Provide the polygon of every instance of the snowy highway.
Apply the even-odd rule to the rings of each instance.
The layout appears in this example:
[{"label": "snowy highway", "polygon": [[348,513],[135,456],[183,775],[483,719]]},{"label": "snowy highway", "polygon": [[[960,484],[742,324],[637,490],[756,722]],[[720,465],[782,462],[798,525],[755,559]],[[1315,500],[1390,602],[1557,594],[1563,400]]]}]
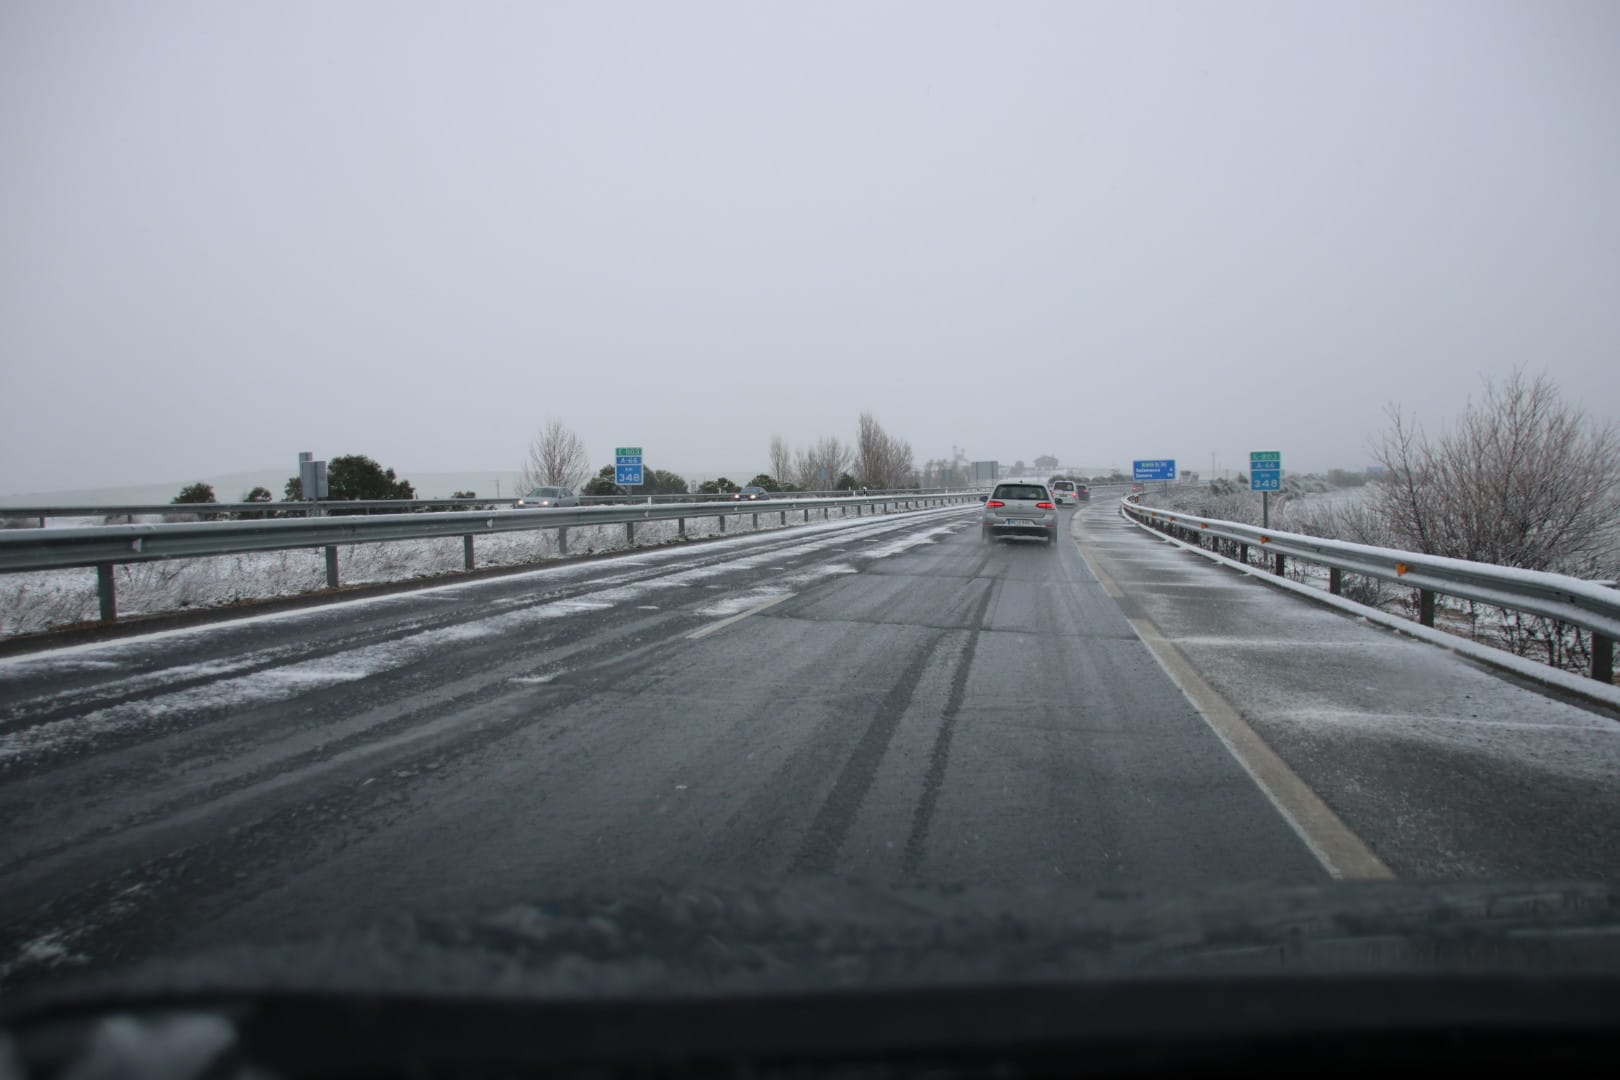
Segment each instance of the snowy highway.
[{"label": "snowy highway", "polygon": [[1620,721],[1446,652],[1215,566],[1123,521],[1110,500],[1063,513],[1060,549],[980,541],[975,506],[807,526],[0,659],[0,986],[214,947],[355,932],[396,914],[483,911],[575,890],[832,876],[883,883],[1038,885],[1054,882],[1159,893],[1357,877],[1610,880],[1620,868]]}]

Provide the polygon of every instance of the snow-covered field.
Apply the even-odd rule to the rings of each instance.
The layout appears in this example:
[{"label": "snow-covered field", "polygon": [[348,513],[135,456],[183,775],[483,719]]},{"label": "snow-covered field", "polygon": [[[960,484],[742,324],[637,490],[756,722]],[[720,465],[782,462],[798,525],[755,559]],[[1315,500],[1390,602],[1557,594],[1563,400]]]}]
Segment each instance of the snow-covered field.
[{"label": "snow-covered field", "polygon": [[[129,564],[114,568],[119,617],[222,607],[246,601],[296,596],[325,588],[324,552],[317,548]],[[74,569],[0,576],[0,638],[35,632],[96,620],[100,608],[93,569]],[[462,569],[463,549],[460,537],[343,546],[339,548],[339,579],[345,586],[400,581],[457,573]],[[559,558],[556,529],[478,535],[475,550],[478,567],[530,565]],[[569,555],[626,549],[623,524],[570,527],[568,539]],[[637,522],[635,532],[637,548],[680,542],[676,521]],[[715,517],[686,518],[688,539],[721,535]],[[727,518],[725,536],[753,532],[751,516],[733,515]],[[776,513],[761,511],[760,531],[783,528]],[[92,520],[59,519],[79,526],[100,523]]]}]

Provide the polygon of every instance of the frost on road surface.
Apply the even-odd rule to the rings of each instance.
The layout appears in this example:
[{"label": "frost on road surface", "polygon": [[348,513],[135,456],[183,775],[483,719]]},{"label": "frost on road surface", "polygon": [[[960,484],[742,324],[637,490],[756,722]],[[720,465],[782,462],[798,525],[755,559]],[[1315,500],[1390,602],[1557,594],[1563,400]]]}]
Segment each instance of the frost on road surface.
[{"label": "frost on road surface", "polygon": [[[537,602],[526,591],[489,601],[480,617],[448,625],[402,626],[403,633],[386,641],[294,661],[290,647],[255,650],[217,661],[125,676],[115,686],[119,693],[141,698],[41,723],[16,725],[0,734],[0,772],[37,756],[87,748],[99,737],[135,732],[178,713],[249,706],[409,667],[458,642],[503,635],[579,613],[639,607],[679,589],[726,580],[785,558],[780,544],[789,542],[794,558],[839,549],[869,532],[880,533],[880,544],[856,546],[841,557],[782,572],[765,585],[694,608],[699,616],[727,616],[826,579],[859,572],[857,563],[881,560],[936,541],[960,525],[961,508],[947,508],[898,518],[816,522],[787,536],[742,536],[697,547],[665,549],[603,563],[557,565],[502,579],[516,585],[527,579],[553,586],[596,575],[581,595]],[[0,680],[110,667],[136,671],[182,638],[201,636],[254,619],[320,618],[329,606],[193,628],[164,631],[123,641],[78,646],[0,660]],[[84,694],[106,699],[109,687],[100,684],[88,692],[67,690],[37,698],[10,718],[15,721],[73,708]],[[345,606],[407,602],[423,593],[404,597],[378,596],[343,602]],[[428,590],[441,593],[481,585],[471,578]],[[690,559],[698,563],[687,568],[660,569]],[[891,534],[903,522],[913,525],[901,536]],[[171,690],[194,680],[206,680],[203,685]]]}]

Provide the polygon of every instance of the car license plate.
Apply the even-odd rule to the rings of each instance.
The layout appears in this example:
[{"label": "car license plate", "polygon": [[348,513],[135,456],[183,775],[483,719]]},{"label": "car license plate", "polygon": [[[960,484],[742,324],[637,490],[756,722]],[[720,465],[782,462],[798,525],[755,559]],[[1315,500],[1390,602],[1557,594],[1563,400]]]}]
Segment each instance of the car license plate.
[{"label": "car license plate", "polygon": [[1013,526],[1028,526],[1036,523],[1030,519],[1022,519],[1006,518],[1002,520],[1002,525]]}]

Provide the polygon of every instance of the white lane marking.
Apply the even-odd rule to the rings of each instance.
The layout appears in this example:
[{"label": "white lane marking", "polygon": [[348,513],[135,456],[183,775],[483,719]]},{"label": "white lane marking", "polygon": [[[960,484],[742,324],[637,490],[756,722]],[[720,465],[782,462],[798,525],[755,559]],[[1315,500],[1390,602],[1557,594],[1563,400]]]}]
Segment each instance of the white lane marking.
[{"label": "white lane marking", "polygon": [[769,599],[737,614],[708,625],[685,635],[687,640],[695,640],[705,637],[746,618],[759,613],[797,595],[796,593],[787,593]]},{"label": "white lane marking", "polygon": [[564,672],[554,672],[549,674],[536,676],[524,676],[512,677],[509,682],[520,685],[542,685],[550,683]]},{"label": "white lane marking", "polygon": [[[1127,617],[1128,622],[1170,678],[1316,858],[1334,879],[1389,879],[1396,876],[1353,830],[1296,774],[1242,718],[1238,711],[1212,686],[1203,679],[1183,653],[1148,619]],[[1124,595],[1115,581],[1080,545],[1081,556],[1111,598],[1120,599]]]},{"label": "white lane marking", "polygon": [[650,611],[657,611],[662,609],[657,605],[637,605],[637,610]]}]

